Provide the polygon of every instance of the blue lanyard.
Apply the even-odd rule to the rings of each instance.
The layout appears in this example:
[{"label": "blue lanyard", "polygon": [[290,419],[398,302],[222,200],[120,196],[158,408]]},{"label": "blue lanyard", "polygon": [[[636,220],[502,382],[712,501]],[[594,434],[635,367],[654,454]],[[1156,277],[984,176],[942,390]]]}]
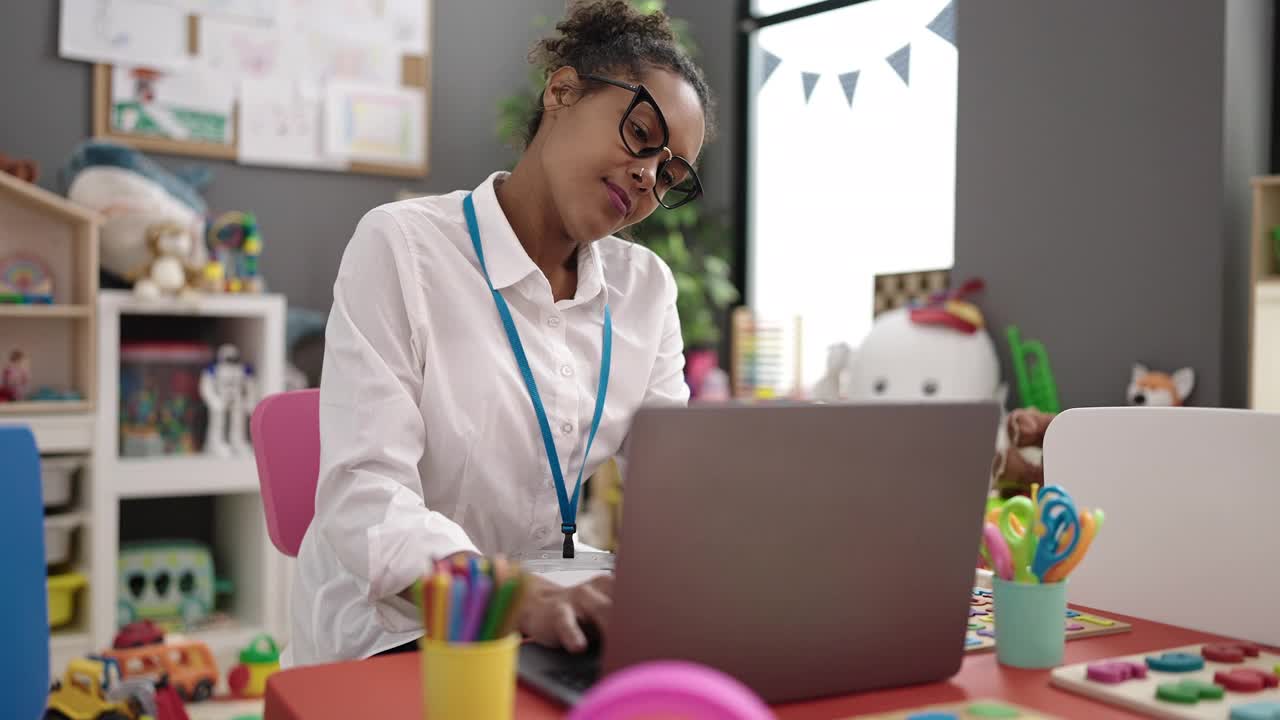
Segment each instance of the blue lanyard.
[{"label": "blue lanyard", "polygon": [[563,557],[574,558],[573,536],[576,531],[576,515],[583,474],[594,438],[599,426],[606,397],[611,363],[612,327],[611,314],[607,302],[604,309],[603,344],[598,390],[593,418],[582,464],[571,499],[568,494],[550,426],[529,364],[507,303],[501,294],[493,286],[486,267],[472,196],[468,194],[464,200],[464,210],[469,231],[478,260],[502,320],[508,339],[525,382],[540,428],[546,453],[555,484],[562,522],[561,530],[564,534]]}]

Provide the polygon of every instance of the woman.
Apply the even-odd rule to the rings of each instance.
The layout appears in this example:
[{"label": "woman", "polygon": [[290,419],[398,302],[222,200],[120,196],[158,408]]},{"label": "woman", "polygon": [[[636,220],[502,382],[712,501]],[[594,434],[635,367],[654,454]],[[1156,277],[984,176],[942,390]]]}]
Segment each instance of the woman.
[{"label": "woman", "polygon": [[[322,456],[314,517],[299,551],[289,663],[300,664],[349,659],[412,648],[424,630],[407,589],[440,558],[463,554],[512,554],[571,545],[580,479],[620,451],[633,412],[643,404],[687,402],[673,275],[652,252],[614,237],[661,206],[671,208],[696,199],[702,191],[693,166],[707,131],[712,102],[702,74],[678,48],[665,16],[640,14],[621,0],[579,4],[532,56],[548,73],[539,109],[530,122],[526,149],[512,173],[496,173],[473,191],[389,204],[371,211],[359,223],[341,262],[327,331],[320,413]],[[611,577],[601,577],[571,588],[533,579],[517,627],[538,642],[580,651],[587,643],[580,623],[607,632]]]}]

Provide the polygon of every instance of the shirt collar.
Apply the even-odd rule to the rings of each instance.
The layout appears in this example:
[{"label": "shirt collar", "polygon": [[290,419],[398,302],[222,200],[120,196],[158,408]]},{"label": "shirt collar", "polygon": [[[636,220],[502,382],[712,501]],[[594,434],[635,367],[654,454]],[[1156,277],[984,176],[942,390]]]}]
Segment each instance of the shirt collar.
[{"label": "shirt collar", "polygon": [[[522,246],[497,200],[494,181],[507,177],[507,172],[495,172],[473,191],[473,199],[489,277],[495,290],[516,285],[528,277],[540,275],[540,271]],[[578,251],[578,280],[574,298],[564,302],[567,307],[587,302],[602,294],[608,299],[603,273],[603,265],[593,242]]]}]

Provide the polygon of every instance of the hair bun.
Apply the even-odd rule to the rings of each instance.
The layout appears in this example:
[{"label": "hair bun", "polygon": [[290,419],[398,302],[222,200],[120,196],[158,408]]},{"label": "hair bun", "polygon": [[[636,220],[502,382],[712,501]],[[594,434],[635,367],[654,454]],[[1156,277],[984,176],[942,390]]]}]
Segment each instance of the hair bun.
[{"label": "hair bun", "polygon": [[556,25],[559,36],[544,40],[535,50],[536,59],[547,68],[574,64],[573,58],[596,55],[595,50],[613,44],[641,39],[648,44],[675,44],[676,40],[666,15],[662,12],[646,13],[640,11],[625,0],[580,0],[571,6],[564,20]]}]

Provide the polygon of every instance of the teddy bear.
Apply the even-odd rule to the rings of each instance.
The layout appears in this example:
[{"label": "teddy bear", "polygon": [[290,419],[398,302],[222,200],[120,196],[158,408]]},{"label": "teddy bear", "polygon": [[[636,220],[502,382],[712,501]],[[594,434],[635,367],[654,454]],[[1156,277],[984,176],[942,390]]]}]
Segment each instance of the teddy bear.
[{"label": "teddy bear", "polygon": [[145,300],[154,300],[166,297],[178,297],[189,298],[196,292],[191,285],[191,272],[184,262],[191,252],[191,245],[195,242],[188,228],[178,223],[162,222],[147,227],[146,241],[152,257],[134,281],[134,294]]}]

